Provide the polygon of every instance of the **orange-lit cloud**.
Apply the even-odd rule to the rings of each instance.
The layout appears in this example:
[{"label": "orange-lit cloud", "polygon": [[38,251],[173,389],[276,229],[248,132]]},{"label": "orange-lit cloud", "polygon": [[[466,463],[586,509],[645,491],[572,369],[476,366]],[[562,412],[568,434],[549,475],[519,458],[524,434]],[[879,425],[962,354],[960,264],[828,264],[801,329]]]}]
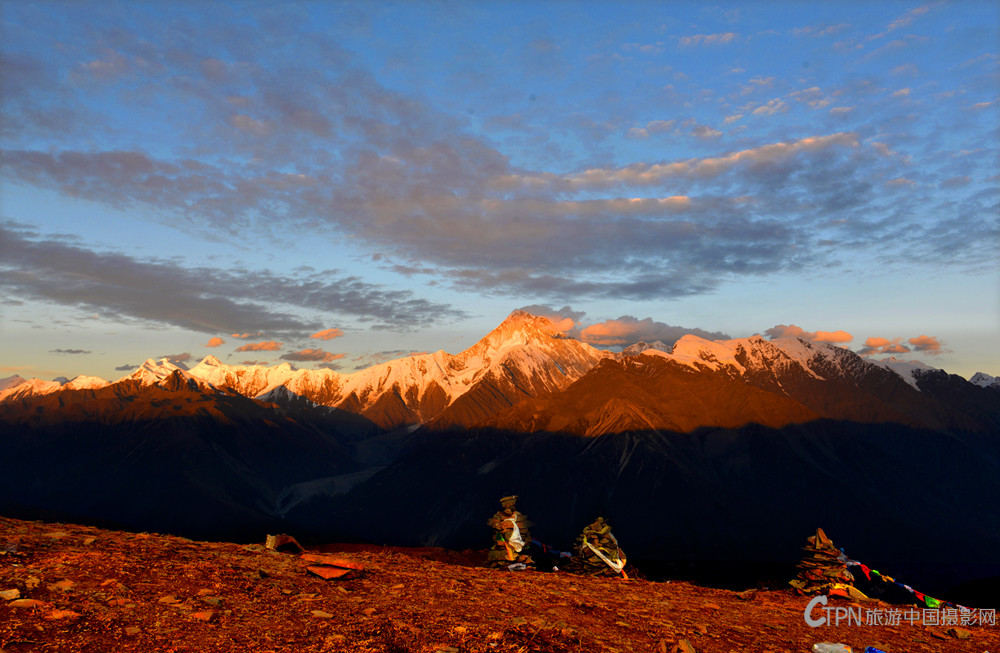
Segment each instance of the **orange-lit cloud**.
[{"label": "orange-lit cloud", "polygon": [[213,347],[218,347],[226,342],[220,337],[212,337],[204,346],[212,348]]},{"label": "orange-lit cloud", "polygon": [[344,358],[346,354],[340,353],[333,353],[327,352],[321,349],[305,349],[295,352],[291,352],[280,357],[282,360],[286,360],[300,362],[312,361],[317,362],[331,362],[338,359]]},{"label": "orange-lit cloud", "polygon": [[178,354],[162,355],[157,360],[165,358],[171,363],[183,367],[188,361],[192,360],[192,354],[188,352]]},{"label": "orange-lit cloud", "polygon": [[[823,136],[804,138],[795,141],[774,143],[732,153],[724,156],[695,159],[663,164],[637,164],[615,169],[598,168],[586,170],[566,178],[575,188],[584,189],[601,188],[617,184],[624,184],[636,186],[646,186],[659,184],[670,178],[687,177],[703,179],[715,177],[738,166],[761,166],[787,160],[804,152],[818,152],[834,147],[859,147],[858,135],[850,131]],[[777,106],[766,105],[768,111],[777,111]],[[552,180],[538,180],[544,183]]]},{"label": "orange-lit cloud", "polygon": [[560,309],[555,309],[546,305],[531,305],[518,309],[540,317],[543,317],[551,321],[555,329],[563,333],[567,333],[576,328],[578,321],[583,317],[584,313],[579,311],[572,310],[570,306],[565,306]]},{"label": "orange-lit cloud", "polygon": [[314,333],[309,337],[313,339],[330,340],[343,336],[343,330],[336,328],[331,328]]},{"label": "orange-lit cloud", "polygon": [[245,333],[241,334],[235,333],[231,334],[231,337],[239,339],[246,339],[259,336],[262,334],[258,332],[256,333]]},{"label": "orange-lit cloud", "polygon": [[900,343],[901,338],[888,339],[881,337],[871,337],[865,340],[864,346],[858,353],[863,356],[869,356],[883,354],[900,354],[909,353],[910,349],[907,346]]},{"label": "orange-lit cloud", "polygon": [[246,344],[236,349],[236,351],[276,351],[281,349],[284,343],[273,341],[265,341],[263,342]]},{"label": "orange-lit cloud", "polygon": [[772,339],[783,337],[796,337],[807,341],[834,344],[838,344],[850,342],[853,338],[853,335],[843,330],[831,331],[824,331],[808,332],[796,325],[777,325],[764,332]]},{"label": "orange-lit cloud", "polygon": [[936,337],[921,335],[914,338],[910,338],[908,341],[915,351],[936,355],[941,353],[942,349],[942,343]]}]

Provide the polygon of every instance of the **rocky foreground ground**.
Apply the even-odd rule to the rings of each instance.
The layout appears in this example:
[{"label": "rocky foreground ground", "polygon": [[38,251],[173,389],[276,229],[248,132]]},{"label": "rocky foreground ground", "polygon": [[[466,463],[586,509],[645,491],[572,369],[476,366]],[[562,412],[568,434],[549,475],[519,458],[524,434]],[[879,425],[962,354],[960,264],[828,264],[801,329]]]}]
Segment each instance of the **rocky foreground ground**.
[{"label": "rocky foreground ground", "polygon": [[1000,627],[995,625],[929,626],[918,623],[809,628],[802,617],[807,600],[788,590],[729,591],[676,582],[590,578],[558,573],[496,571],[478,566],[482,554],[431,549],[396,549],[350,545],[324,547],[324,553],[361,563],[365,570],[353,578],[327,581],[307,571],[308,563],[295,554],[274,551],[258,545],[194,541],[174,536],[120,532],[75,525],[0,519],[0,653],[100,651],[297,651],[417,653],[693,651],[702,652],[784,651],[807,652],[818,642],[842,642],[861,652],[869,645],[890,653],[932,651],[1000,653]]}]

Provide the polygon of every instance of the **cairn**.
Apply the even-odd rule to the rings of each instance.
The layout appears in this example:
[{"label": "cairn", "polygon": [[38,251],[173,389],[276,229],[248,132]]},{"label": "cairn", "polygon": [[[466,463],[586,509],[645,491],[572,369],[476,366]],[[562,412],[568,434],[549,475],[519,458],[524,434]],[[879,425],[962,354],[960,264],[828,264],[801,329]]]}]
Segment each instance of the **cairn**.
[{"label": "cairn", "polygon": [[490,518],[488,523],[494,530],[493,543],[487,555],[487,565],[494,568],[513,570],[533,569],[535,564],[529,553],[531,540],[529,529],[530,524],[525,515],[516,510],[517,495],[501,497],[501,509]]},{"label": "cairn", "polygon": [[848,569],[841,551],[837,549],[822,529],[817,529],[816,534],[807,538],[807,545],[802,550],[806,553],[797,565],[798,571],[797,578],[789,582],[799,594],[817,594],[838,587],[842,588],[853,587],[854,578]]},{"label": "cairn", "polygon": [[602,517],[598,517],[595,521],[585,527],[576,540],[573,553],[574,556],[567,567],[569,572],[597,576],[621,576],[627,579],[624,569],[626,557],[611,531],[611,526]]}]

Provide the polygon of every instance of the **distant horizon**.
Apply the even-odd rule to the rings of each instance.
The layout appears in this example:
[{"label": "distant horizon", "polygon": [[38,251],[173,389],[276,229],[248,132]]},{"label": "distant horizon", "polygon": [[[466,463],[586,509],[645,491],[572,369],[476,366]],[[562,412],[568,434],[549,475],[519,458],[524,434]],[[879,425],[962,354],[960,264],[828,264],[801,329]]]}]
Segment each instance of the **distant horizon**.
[{"label": "distant horizon", "polygon": [[[925,366],[936,369],[941,369],[915,358],[897,358],[891,355],[880,358],[875,358],[853,350],[846,346],[817,339],[823,335],[798,332],[794,329],[776,329],[772,335],[755,334],[742,338],[731,338],[723,334],[685,332],[680,334],[681,327],[675,337],[668,337],[666,343],[659,339],[641,339],[635,342],[605,346],[594,345],[581,336],[589,327],[584,327],[564,318],[559,326],[566,328],[556,330],[566,337],[594,347],[599,350],[618,353],[631,346],[641,343],[652,344],[660,342],[671,348],[682,338],[689,335],[711,341],[746,340],[757,336],[772,341],[788,338],[798,338],[806,342],[831,345],[850,351],[875,364],[893,361],[918,367]],[[280,360],[272,363],[251,361],[241,362],[227,362],[214,353],[209,352],[197,358],[189,356],[183,360],[172,360],[170,356],[148,357],[138,364],[129,366],[129,370],[115,370],[121,373],[110,377],[97,374],[82,373],[72,376],[60,375],[50,379],[37,380],[67,383],[78,377],[95,377],[111,383],[127,378],[151,361],[159,367],[165,363],[186,371],[191,371],[207,359],[212,358],[227,367],[261,367],[272,368],[286,365],[295,370],[320,370],[322,366],[308,367],[289,360]],[[398,360],[443,352],[448,355],[456,355],[468,348],[452,352],[441,349],[433,351],[412,351],[394,358],[376,362],[364,367],[345,369],[331,367],[325,368],[340,374],[351,374]],[[559,315],[548,316],[530,313],[534,317],[546,318],[554,327],[558,324]],[[28,380],[35,377],[24,377],[15,374],[0,378],[0,382],[19,377]],[[983,369],[962,377],[969,380],[978,373],[993,375]],[[508,318],[524,310],[516,308]],[[481,340],[489,334],[483,333]],[[955,373],[945,369],[949,373]]]},{"label": "distant horizon", "polygon": [[4,2],[0,20],[0,378],[121,377],[150,357],[192,362],[212,353],[225,362],[357,370],[416,351],[462,351],[520,306],[570,324],[585,343],[612,348],[689,333],[732,337],[797,335],[879,358],[897,356],[969,378],[977,371],[1000,376],[1000,94],[1000,5],[994,2],[762,3],[739,2],[511,3],[312,2],[299,5],[258,1],[96,3]]}]

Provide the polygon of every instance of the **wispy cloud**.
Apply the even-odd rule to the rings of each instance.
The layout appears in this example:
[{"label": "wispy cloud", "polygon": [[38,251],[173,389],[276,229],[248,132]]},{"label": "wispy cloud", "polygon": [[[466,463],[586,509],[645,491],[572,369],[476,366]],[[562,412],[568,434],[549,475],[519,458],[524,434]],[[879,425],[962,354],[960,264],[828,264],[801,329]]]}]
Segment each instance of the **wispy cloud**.
[{"label": "wispy cloud", "polygon": [[320,325],[276,307],[288,305],[311,309],[324,306],[343,314],[400,329],[457,318],[461,312],[444,305],[417,298],[408,291],[388,290],[334,270],[291,277],[255,270],[221,270],[181,266],[157,260],[143,260],[122,254],[96,252],[72,242],[34,237],[21,226],[9,223],[0,226],[0,251],[5,252],[1,266],[7,271],[0,279],[8,294],[94,310],[102,314],[172,325],[204,333],[232,332],[234,337],[247,327],[258,332],[299,334],[315,332]]},{"label": "wispy cloud", "polygon": [[275,341],[262,341],[264,342],[250,343],[238,347],[235,351],[239,352],[254,351],[278,351],[283,347],[283,343]]},{"label": "wispy cloud", "polygon": [[738,38],[738,34],[731,32],[726,33],[704,34],[698,34],[681,37],[679,40],[680,46],[687,47],[702,45],[721,45],[730,43]]},{"label": "wispy cloud", "polygon": [[340,337],[344,335],[342,330],[337,328],[331,328],[319,331],[310,335],[310,339],[331,340]]},{"label": "wispy cloud", "polygon": [[345,357],[344,353],[333,353],[327,352],[321,349],[314,348],[310,349],[304,349],[282,355],[279,359],[300,362],[313,362],[328,363]]},{"label": "wispy cloud", "polygon": [[793,324],[789,325],[777,325],[765,331],[765,335],[772,339],[783,337],[795,337],[814,342],[833,344],[840,344],[847,343],[853,340],[853,335],[843,330],[829,331],[822,331],[808,332],[796,325]]},{"label": "wispy cloud", "polygon": [[913,347],[914,351],[935,355],[942,353],[942,344],[937,337],[923,335],[908,339],[909,344]]},{"label": "wispy cloud", "polygon": [[212,348],[220,346],[225,343],[224,339],[220,337],[213,337],[203,346],[207,347]]},{"label": "wispy cloud", "polygon": [[901,338],[890,339],[881,337],[870,337],[865,340],[864,347],[857,352],[863,356],[869,356],[889,354],[902,354],[909,353],[910,349],[905,345],[901,344]]}]

